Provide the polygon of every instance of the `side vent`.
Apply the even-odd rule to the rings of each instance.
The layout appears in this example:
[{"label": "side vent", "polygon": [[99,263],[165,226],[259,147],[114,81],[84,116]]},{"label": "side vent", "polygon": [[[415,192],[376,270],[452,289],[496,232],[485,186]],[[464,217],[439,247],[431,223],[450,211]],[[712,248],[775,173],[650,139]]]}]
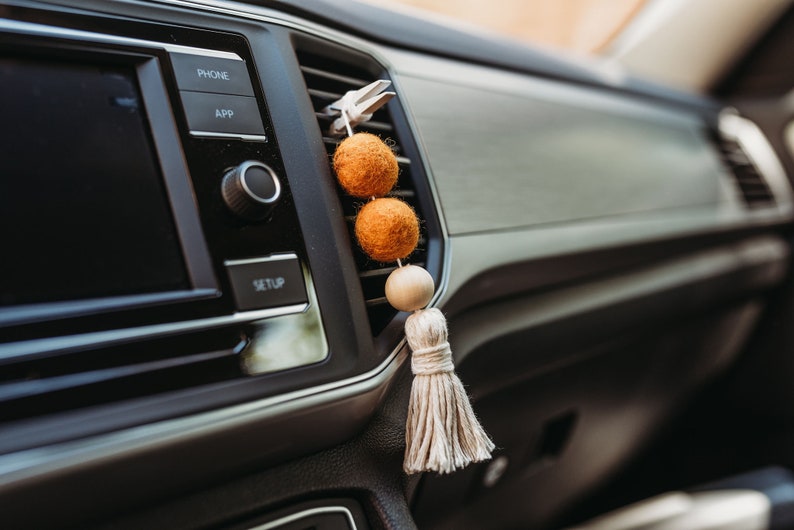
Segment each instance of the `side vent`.
[{"label": "side vent", "polygon": [[722,136],[717,136],[716,143],[723,162],[733,177],[745,203],[750,208],[770,206],[775,204],[774,196],[761,173],[742,147],[736,140]]},{"label": "side vent", "polygon": [[[352,89],[357,89],[386,76],[369,73],[380,69],[375,63],[371,64],[372,70],[342,61],[303,51],[298,51],[298,58],[329,157],[329,161],[340,139],[328,136],[331,120],[319,111]],[[353,251],[358,270],[373,335],[379,335],[397,313],[386,301],[384,293],[385,282],[390,272],[395,269],[393,265],[374,262],[362,253],[355,243],[354,222],[356,213],[363,203],[346,195],[340,188],[339,194],[353,243]],[[374,114],[371,120],[357,127],[357,130],[376,134],[390,144],[397,157],[400,168],[398,183],[391,195],[402,199],[414,208],[420,219],[425,219],[417,197],[412,162],[405,154],[401,140],[396,132],[390,109],[394,105],[393,101]],[[407,261],[424,267],[427,259],[427,227],[422,223],[418,248]]]}]

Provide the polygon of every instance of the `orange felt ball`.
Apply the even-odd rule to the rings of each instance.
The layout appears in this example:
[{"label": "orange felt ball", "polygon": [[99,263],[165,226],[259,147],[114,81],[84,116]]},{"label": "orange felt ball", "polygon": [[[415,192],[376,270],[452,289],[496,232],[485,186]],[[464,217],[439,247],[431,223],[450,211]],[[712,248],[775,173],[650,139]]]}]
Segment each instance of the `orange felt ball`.
[{"label": "orange felt ball", "polygon": [[369,202],[360,210],[356,218],[355,229],[356,236],[363,251],[374,260],[381,262],[390,262],[405,258],[412,253],[418,244],[419,232],[419,222],[412,208],[402,201],[394,198],[380,198]]},{"label": "orange felt ball", "polygon": [[389,147],[377,136],[367,133],[357,133],[342,141],[336,149],[333,158],[333,164],[339,183],[348,194],[360,198],[380,197],[386,194],[393,188],[397,181],[399,168],[395,155]]}]

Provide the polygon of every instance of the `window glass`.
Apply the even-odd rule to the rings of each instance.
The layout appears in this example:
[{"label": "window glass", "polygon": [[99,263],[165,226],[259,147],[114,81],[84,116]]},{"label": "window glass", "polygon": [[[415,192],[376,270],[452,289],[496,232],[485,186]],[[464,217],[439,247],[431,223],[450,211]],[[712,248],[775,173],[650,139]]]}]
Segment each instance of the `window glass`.
[{"label": "window glass", "polygon": [[542,45],[566,49],[575,53],[588,54],[599,53],[641,8],[646,0],[499,0],[495,2],[491,0],[366,0],[370,3],[394,7],[406,7],[436,14],[498,33],[507,37]]}]

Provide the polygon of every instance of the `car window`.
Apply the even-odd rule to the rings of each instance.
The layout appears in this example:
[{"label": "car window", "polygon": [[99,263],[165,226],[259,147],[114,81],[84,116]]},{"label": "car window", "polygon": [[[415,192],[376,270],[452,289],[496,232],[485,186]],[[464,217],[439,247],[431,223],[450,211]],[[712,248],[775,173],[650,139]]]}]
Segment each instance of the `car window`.
[{"label": "car window", "polygon": [[499,33],[504,36],[537,44],[560,48],[583,54],[599,53],[642,8],[647,0],[558,0],[551,2],[544,0],[503,0],[498,3],[498,8],[494,8],[494,3],[484,0],[365,0],[371,3],[389,7],[425,11],[425,16],[429,13],[455,19],[460,23],[468,24]]}]

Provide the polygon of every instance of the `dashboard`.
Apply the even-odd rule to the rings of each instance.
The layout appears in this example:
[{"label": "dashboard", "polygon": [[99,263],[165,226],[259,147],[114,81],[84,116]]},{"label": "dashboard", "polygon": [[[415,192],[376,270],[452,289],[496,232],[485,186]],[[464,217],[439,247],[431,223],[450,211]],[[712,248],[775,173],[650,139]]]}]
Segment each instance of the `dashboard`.
[{"label": "dashboard", "polygon": [[[602,66],[581,64],[494,39],[489,40],[399,15],[387,18],[374,6],[326,3],[116,0],[65,2],[11,1],[0,4],[0,159],[3,167],[0,185],[0,514],[6,527],[202,528],[551,528],[652,444],[696,395],[736,364],[762,320],[770,293],[788,282],[793,195],[785,163],[757,123],[715,100],[656,87]],[[448,476],[405,476],[401,466],[411,367],[401,314],[387,304],[383,285],[395,265],[376,263],[359,251],[351,225],[360,204],[337,186],[329,160],[339,142],[323,109],[347,92],[379,79],[390,80],[397,96],[358,128],[388,139],[401,169],[395,195],[409,203],[421,220],[420,245],[407,261],[426,267],[437,283],[432,305],[446,313],[457,370],[497,448],[493,459]]]}]

